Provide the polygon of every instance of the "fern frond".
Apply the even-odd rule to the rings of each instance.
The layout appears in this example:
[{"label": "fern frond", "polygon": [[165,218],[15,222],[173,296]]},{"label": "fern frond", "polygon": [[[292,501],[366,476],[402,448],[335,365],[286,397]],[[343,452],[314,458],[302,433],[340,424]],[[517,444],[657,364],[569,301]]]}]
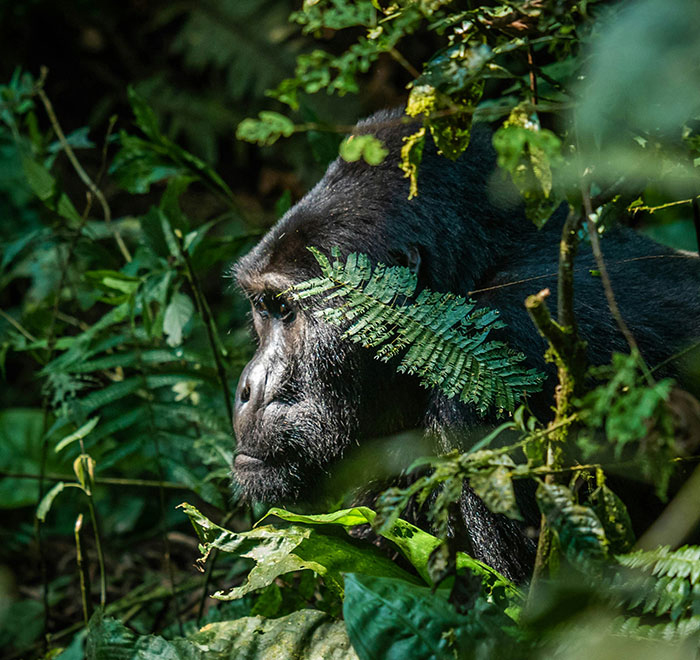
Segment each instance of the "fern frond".
[{"label": "fern frond", "polygon": [[643,623],[639,617],[619,617],[613,621],[612,627],[615,632],[622,635],[635,638],[664,641],[676,643],[700,632],[700,615],[696,615],[689,618],[676,621],[669,621],[653,624]]},{"label": "fern frond", "polygon": [[[622,593],[631,591],[632,595],[624,598],[629,609],[638,609],[643,614],[650,614],[658,617],[669,616],[675,628],[666,623],[665,634],[677,634],[680,627],[700,630],[700,614],[697,609],[700,602],[700,546],[685,546],[674,551],[667,547],[661,547],[650,551],[642,550],[627,554],[617,556],[619,563],[629,569],[642,572],[642,578],[636,583],[630,583],[630,574],[619,574],[614,581]],[[651,627],[661,630],[661,625]],[[635,586],[630,589],[630,584]]]},{"label": "fern frond", "polygon": [[488,341],[489,332],[505,326],[495,310],[476,309],[474,302],[453,294],[422,290],[414,302],[404,302],[414,294],[417,284],[417,276],[407,268],[377,265],[373,268],[368,257],[363,254],[350,254],[343,264],[337,249],[332,250],[333,262],[315,248],[309,248],[321,267],[322,276],[299,284],[292,289],[292,295],[297,299],[321,296],[325,304],[341,298],[340,304],[315,312],[327,322],[346,328],[342,336],[360,345],[377,348],[377,358],[385,362],[400,355],[399,372],[418,376],[425,387],[437,387],[450,397],[458,397],[463,402],[473,404],[482,415],[492,408],[513,411],[521,397],[540,388],[542,377],[536,370],[522,368],[523,355],[514,351],[501,341]]},{"label": "fern frond", "polygon": [[672,550],[668,547],[664,546],[650,550],[642,550],[618,556],[618,561],[625,567],[638,569],[645,569],[653,575],[659,576],[678,577],[686,578],[694,585],[700,584],[700,546],[690,546],[686,545],[676,550]]},{"label": "fern frond", "polygon": [[197,362],[198,355],[181,350],[176,353],[175,349],[151,349],[139,351],[134,350],[105,355],[105,356],[69,366],[66,370],[72,373],[89,373],[108,370],[118,367],[124,368],[141,364],[154,364],[158,365],[171,362],[180,362],[184,361]]}]

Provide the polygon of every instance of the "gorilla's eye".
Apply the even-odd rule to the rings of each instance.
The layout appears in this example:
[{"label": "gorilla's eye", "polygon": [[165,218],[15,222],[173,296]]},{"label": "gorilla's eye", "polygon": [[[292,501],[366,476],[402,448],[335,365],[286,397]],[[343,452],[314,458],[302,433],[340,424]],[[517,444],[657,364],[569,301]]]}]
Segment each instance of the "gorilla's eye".
[{"label": "gorilla's eye", "polygon": [[268,318],[270,317],[287,321],[291,321],[294,317],[294,310],[288,301],[284,298],[274,293],[263,293],[253,298],[252,303],[255,310],[262,318]]},{"label": "gorilla's eye", "polygon": [[266,304],[264,295],[260,294],[253,297],[251,301],[254,309],[261,317],[265,318],[269,315]]}]

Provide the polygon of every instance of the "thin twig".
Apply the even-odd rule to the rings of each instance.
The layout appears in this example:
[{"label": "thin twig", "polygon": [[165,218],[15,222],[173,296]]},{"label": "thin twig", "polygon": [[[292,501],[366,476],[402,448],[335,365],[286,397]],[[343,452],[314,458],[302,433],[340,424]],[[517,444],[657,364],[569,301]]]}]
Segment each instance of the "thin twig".
[{"label": "thin twig", "polygon": [[559,268],[557,284],[557,314],[559,326],[570,328],[576,333],[576,322],[574,310],[574,262],[578,247],[579,240],[578,235],[583,219],[581,214],[571,207],[563,227],[559,251]]},{"label": "thin twig", "polygon": [[175,230],[179,250],[185,264],[187,277],[193,292],[198,311],[204,322],[209,342],[216,366],[217,374],[222,390],[229,421],[233,420],[233,410],[231,393],[228,383],[219,345],[218,334],[210,309],[205,296],[193,267],[187,250],[184,246],[182,234],[179,230]]},{"label": "thin twig", "polygon": [[693,220],[696,237],[696,243],[698,247],[698,253],[700,256],[700,208],[698,204],[698,199],[697,197],[692,200]]},{"label": "thin twig", "polygon": [[5,310],[0,309],[0,316],[16,329],[27,339],[32,342],[36,342],[37,338],[35,337],[27,330],[17,321],[11,316],[4,311]]},{"label": "thin twig", "polygon": [[[466,295],[471,296],[477,294],[523,284],[557,276],[558,272],[549,272],[544,274],[503,283],[478,289],[467,291]],[[643,260],[664,259],[696,259],[696,255],[680,254],[661,254],[657,255],[647,255],[611,261],[610,264],[619,265]],[[573,269],[576,272],[589,272],[590,268],[587,266]]]},{"label": "thin twig", "polygon": [[538,101],[538,92],[536,70],[532,45],[528,43],[527,50],[527,57],[529,72],[529,80],[530,84],[531,98],[533,105],[537,105]]},{"label": "thin twig", "polygon": [[590,196],[586,184],[582,181],[581,186],[582,199],[592,251],[597,265],[610,311],[621,332],[625,338],[632,352],[638,356],[638,362],[649,384],[653,384],[653,379],[642,358],[636,341],[620,312],[615,296],[602,252],[597,227],[593,220],[593,212]]},{"label": "thin twig", "polygon": [[595,209],[615,199],[619,195],[624,192],[627,181],[625,177],[620,177],[620,178],[603,191],[591,199],[591,207]]},{"label": "thin twig", "polygon": [[700,466],[695,469],[693,473],[680,490],[649,529],[644,533],[635,546],[636,549],[651,549],[661,545],[668,545],[675,547],[682,542],[696,527],[700,519],[700,508],[697,503],[700,498]]},{"label": "thin twig", "polygon": [[[111,485],[142,488],[157,488],[161,486],[167,489],[192,491],[191,487],[180,483],[166,481],[162,482],[153,480],[132,479],[122,478],[97,477],[92,481],[97,485]],[[39,480],[42,476],[38,474],[4,471],[0,471],[0,478],[9,478]],[[75,480],[73,476],[68,474],[47,473],[43,475],[44,480],[55,482]]]},{"label": "thin twig", "polygon": [[75,317],[65,313],[57,309],[56,314],[56,318],[65,322],[78,328],[84,332],[90,329],[90,325],[79,319]]},{"label": "thin twig", "polygon": [[700,341],[694,342],[693,343],[662,361],[650,369],[650,374],[658,370],[667,364],[675,361],[682,357],[688,353],[700,348]]},{"label": "thin twig", "polygon": [[81,600],[82,606],[84,623],[87,627],[91,614],[91,606],[89,597],[90,589],[90,584],[89,575],[83,560],[83,551],[81,534],[82,530],[83,515],[81,512],[77,517],[74,527],[74,533],[76,548],[76,560],[78,568],[80,583]]},{"label": "thin twig", "polygon": [[388,51],[392,58],[397,62],[415,79],[419,78],[421,74],[397,49],[392,47]]},{"label": "thin twig", "polygon": [[94,495],[93,493],[94,483],[93,479],[94,475],[93,469],[94,465],[94,461],[86,452],[84,442],[84,438],[80,436],[79,441],[81,453],[79,459],[82,465],[82,470],[84,475],[84,484],[83,479],[79,479],[83,490],[87,496],[89,513],[93,527],[100,578],[100,605],[103,609],[106,604],[106,576],[104,552],[102,547],[100,526],[96,510],[94,504]]},{"label": "thin twig", "polygon": [[691,204],[700,197],[700,196],[666,203],[656,206],[644,206],[628,207],[627,211],[632,213],[633,215],[639,212],[644,211],[648,212],[652,214],[656,211],[661,210],[680,205]]},{"label": "thin twig", "polygon": [[[122,238],[117,227],[112,224],[111,210],[104,195],[91,179],[80,164],[61,127],[50,100],[44,91],[42,85],[37,85],[36,91],[44,106],[52,126],[62,147],[74,169],[84,184],[99,201],[103,211],[105,223],[110,226],[118,246],[124,258],[127,262],[131,262],[132,258],[129,251]],[[46,67],[42,67],[42,79],[46,74]]]}]

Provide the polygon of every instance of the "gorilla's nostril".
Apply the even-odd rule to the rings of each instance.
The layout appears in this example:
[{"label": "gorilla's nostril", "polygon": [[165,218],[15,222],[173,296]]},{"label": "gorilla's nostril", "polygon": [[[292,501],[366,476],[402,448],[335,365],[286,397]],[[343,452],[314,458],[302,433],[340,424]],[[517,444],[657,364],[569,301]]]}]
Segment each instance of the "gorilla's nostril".
[{"label": "gorilla's nostril", "polygon": [[240,395],[240,399],[242,403],[248,402],[250,398],[250,388],[249,384],[246,383],[242,389],[241,390]]}]

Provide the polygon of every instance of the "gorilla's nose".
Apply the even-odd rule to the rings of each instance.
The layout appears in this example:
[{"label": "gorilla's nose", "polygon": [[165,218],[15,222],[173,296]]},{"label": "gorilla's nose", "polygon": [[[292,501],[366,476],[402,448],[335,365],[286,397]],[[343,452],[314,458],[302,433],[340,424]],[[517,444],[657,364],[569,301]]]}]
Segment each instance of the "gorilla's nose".
[{"label": "gorilla's nose", "polygon": [[250,396],[250,384],[246,381],[240,389],[239,395],[239,399],[241,404],[249,402]]},{"label": "gorilla's nose", "polygon": [[235,401],[234,418],[233,423],[237,433],[242,427],[248,418],[252,417],[257,409],[262,405],[264,394],[265,377],[264,370],[252,362],[246,366],[241,375],[236,393]]}]

